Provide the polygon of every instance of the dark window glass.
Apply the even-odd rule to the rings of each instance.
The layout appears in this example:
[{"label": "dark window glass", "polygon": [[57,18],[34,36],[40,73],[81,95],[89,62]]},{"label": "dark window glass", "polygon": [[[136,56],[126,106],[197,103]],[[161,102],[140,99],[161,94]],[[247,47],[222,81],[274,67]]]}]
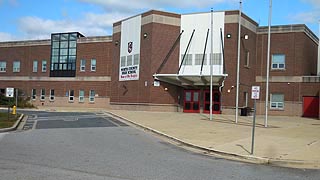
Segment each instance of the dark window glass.
[{"label": "dark window glass", "polygon": [[215,111],[219,111],[220,109],[220,108],[219,104],[214,104],[213,107],[214,112]]},{"label": "dark window glass", "polygon": [[69,40],[77,40],[77,33],[71,33],[69,38],[71,39]]},{"label": "dark window glass", "polygon": [[216,102],[219,102],[219,94],[218,93],[214,93],[214,98],[213,96],[214,100],[212,101]]},{"label": "dark window glass", "polygon": [[191,103],[185,103],[185,110],[190,110],[191,108]]},{"label": "dark window glass", "polygon": [[76,68],[76,61],[77,43],[78,33],[63,33],[61,34],[52,34],[51,39],[52,40],[51,45],[52,50],[50,66],[50,76],[53,77],[73,77],[75,76]]},{"label": "dark window glass", "polygon": [[193,110],[199,110],[199,104],[198,103],[194,103],[193,106]]},{"label": "dark window glass", "polygon": [[69,34],[61,34],[61,41],[67,41],[68,40]]},{"label": "dark window glass", "polygon": [[210,94],[211,93],[207,92],[205,94],[205,101],[208,102],[210,101]]}]

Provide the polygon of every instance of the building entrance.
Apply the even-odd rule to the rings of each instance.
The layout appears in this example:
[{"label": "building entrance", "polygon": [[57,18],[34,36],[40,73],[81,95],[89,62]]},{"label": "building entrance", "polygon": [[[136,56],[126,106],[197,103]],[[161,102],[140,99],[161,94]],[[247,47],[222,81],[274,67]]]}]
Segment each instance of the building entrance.
[{"label": "building entrance", "polygon": [[[221,114],[220,97],[220,92],[217,90],[213,90],[213,100],[212,113],[215,114]],[[204,108],[203,112],[206,113],[210,113],[210,92],[209,90],[205,90],[204,93]]]},{"label": "building entrance", "polygon": [[316,97],[307,96],[303,97],[303,117],[305,117],[318,118],[319,116],[319,97]]},{"label": "building entrance", "polygon": [[184,90],[184,107],[183,112],[194,113],[200,113],[200,104],[199,100],[200,94],[200,90]]}]

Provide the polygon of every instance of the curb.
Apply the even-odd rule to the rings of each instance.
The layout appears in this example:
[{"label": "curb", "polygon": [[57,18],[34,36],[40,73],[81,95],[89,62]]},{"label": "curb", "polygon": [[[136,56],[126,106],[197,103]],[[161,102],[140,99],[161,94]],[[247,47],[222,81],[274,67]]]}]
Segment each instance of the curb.
[{"label": "curb", "polygon": [[16,130],[17,128],[24,116],[24,114],[21,114],[19,118],[12,127],[0,129],[0,133],[2,133]]},{"label": "curb", "polygon": [[268,165],[283,167],[295,168],[312,169],[320,169],[320,162],[316,161],[291,160],[285,160],[262,157],[261,157],[250,155],[242,155],[218,150],[204,147],[183,141],[183,140],[177,138],[161,132],[152,128],[145,126],[130,120],[126,118],[111,112],[107,111],[107,113],[115,117],[128,122],[138,127],[156,134],[174,141],[182,144],[188,147],[204,151],[217,157],[222,158],[229,160],[233,160],[243,162]]}]

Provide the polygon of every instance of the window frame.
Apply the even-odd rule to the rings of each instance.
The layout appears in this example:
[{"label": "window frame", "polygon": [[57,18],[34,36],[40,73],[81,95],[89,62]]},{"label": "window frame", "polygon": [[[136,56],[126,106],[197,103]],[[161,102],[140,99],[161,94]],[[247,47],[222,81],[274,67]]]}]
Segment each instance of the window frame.
[{"label": "window frame", "polygon": [[37,95],[36,94],[36,89],[32,89],[31,92],[31,100],[34,100],[32,101],[36,100]]},{"label": "window frame", "polygon": [[42,60],[41,67],[42,72],[46,72],[47,70],[47,61],[46,60]]},{"label": "window frame", "polygon": [[[79,103],[83,103],[85,98],[85,91],[83,90],[79,90],[79,98],[78,99]],[[82,92],[84,93],[81,93]]]},{"label": "window frame", "polygon": [[[286,66],[285,64],[286,60],[286,55],[284,54],[272,54],[271,65],[271,70],[285,70]],[[285,62],[282,63],[276,63],[272,62],[274,61],[274,56],[282,56],[284,57],[283,61]],[[280,65],[283,65],[282,69],[281,67],[280,69]],[[273,67],[275,65],[278,67]]]},{"label": "window frame", "polygon": [[201,67],[202,63],[202,61],[204,57],[203,65],[207,65],[207,54],[195,54],[195,65],[198,66],[200,65]]},{"label": "window frame", "polygon": [[31,72],[38,72],[38,62],[39,61],[35,60],[33,62],[33,71]]},{"label": "window frame", "polygon": [[[7,68],[7,62],[5,61],[0,61],[0,72],[6,72]],[[4,66],[1,65],[4,64]]]},{"label": "window frame", "polygon": [[69,102],[74,102],[74,97],[75,95],[74,90],[69,90],[69,99],[68,97]]},{"label": "window frame", "polygon": [[[81,59],[80,62],[80,72],[85,72],[86,62],[86,60],[85,59]],[[84,61],[84,65],[83,63]]]},{"label": "window frame", "polygon": [[[270,96],[270,109],[273,110],[284,110],[284,94],[280,93],[272,93]],[[283,100],[282,102],[272,101],[272,99],[274,95],[281,95],[283,96]],[[275,105],[275,106],[272,105],[276,104]],[[279,106],[280,105],[282,106]]]},{"label": "window frame", "polygon": [[184,56],[184,54],[181,54],[181,62],[183,59],[183,57],[185,57],[183,64],[185,66],[192,66],[193,64],[193,54],[187,54]]},{"label": "window frame", "polygon": [[45,101],[45,89],[44,88],[40,90],[40,101]]},{"label": "window frame", "polygon": [[50,89],[50,94],[49,99],[50,101],[54,101],[55,100],[55,96],[54,93],[55,95],[54,89]]},{"label": "window frame", "polygon": [[[89,101],[90,103],[94,103],[95,101],[95,90],[90,90],[89,93]],[[93,91],[93,95],[92,97],[92,93]]]},{"label": "window frame", "polygon": [[[96,72],[96,59],[91,59],[91,72]],[[93,62],[94,62],[94,63],[93,64]]]},{"label": "window frame", "polygon": [[245,62],[244,66],[248,68],[249,66],[250,68],[250,52],[251,51],[247,50],[245,56]]},{"label": "window frame", "polygon": [[[14,73],[19,72],[20,72],[21,62],[19,60],[15,60],[14,62],[13,60],[13,67],[12,65],[13,71]],[[18,63],[18,67],[15,67],[16,63]]]}]

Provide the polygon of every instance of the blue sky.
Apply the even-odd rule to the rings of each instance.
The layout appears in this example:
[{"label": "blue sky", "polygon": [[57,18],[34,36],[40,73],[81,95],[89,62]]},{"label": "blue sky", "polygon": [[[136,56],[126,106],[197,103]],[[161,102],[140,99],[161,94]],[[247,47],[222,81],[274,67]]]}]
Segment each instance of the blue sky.
[{"label": "blue sky", "polygon": [[[56,0],[52,1],[32,0],[0,0],[0,41],[39,39],[50,38],[50,34],[54,32],[79,31],[86,36],[112,35],[112,23],[120,20],[149,10],[154,9],[178,13],[185,13],[209,11],[211,7],[215,10],[234,10],[239,8],[239,0],[142,0],[68,0]],[[320,0],[273,0],[273,6],[272,25],[295,24],[306,24],[317,36],[319,32],[320,8]],[[269,0],[243,0],[243,12],[252,18],[262,26],[266,26],[268,22],[268,12]]]}]

